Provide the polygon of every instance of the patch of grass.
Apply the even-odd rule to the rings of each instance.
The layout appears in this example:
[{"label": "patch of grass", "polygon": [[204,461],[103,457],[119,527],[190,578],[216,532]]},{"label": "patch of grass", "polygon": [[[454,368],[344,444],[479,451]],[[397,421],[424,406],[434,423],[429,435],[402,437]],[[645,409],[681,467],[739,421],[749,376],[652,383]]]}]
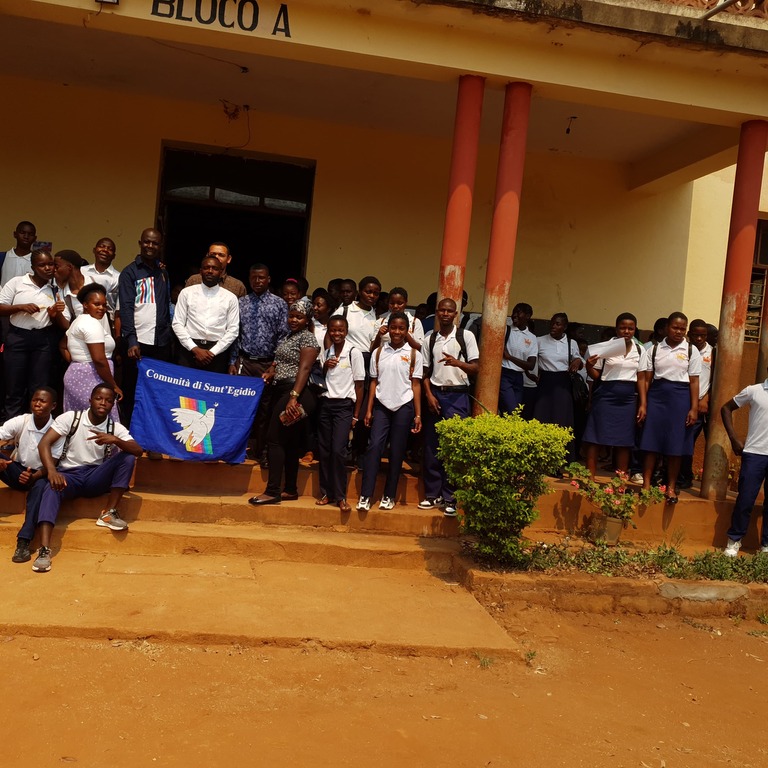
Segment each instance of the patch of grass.
[{"label": "patch of grass", "polygon": [[473,655],[474,655],[478,662],[480,668],[485,670],[490,668],[494,662],[494,658],[482,655],[479,651],[475,651]]},{"label": "patch of grass", "polygon": [[524,656],[526,664],[530,667],[533,667],[537,654],[536,650],[527,650]]},{"label": "patch of grass", "polygon": [[768,612],[765,611],[759,614],[758,614],[757,618],[758,622],[764,625],[768,625]]},{"label": "patch of grass", "polygon": [[746,634],[751,636],[763,638],[768,638],[768,631],[764,630],[749,630]]}]

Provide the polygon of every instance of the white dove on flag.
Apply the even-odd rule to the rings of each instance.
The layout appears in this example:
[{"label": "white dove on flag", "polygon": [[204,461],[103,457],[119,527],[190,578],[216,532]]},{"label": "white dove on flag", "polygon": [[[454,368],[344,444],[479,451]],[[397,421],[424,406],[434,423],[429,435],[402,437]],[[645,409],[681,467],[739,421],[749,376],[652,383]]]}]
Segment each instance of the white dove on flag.
[{"label": "white dove on flag", "polygon": [[204,414],[194,410],[183,408],[175,408],[171,409],[174,420],[183,428],[179,431],[174,433],[174,437],[181,443],[194,447],[198,446],[213,429],[215,418],[215,409],[218,404],[208,408]]}]

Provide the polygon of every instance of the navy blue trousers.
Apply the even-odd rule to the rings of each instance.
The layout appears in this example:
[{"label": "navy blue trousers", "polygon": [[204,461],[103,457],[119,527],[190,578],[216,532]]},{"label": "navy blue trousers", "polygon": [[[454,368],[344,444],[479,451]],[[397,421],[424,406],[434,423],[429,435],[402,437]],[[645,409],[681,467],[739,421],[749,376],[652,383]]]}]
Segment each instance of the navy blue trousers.
[{"label": "navy blue trousers", "polygon": [[[731,540],[739,541],[746,535],[756,499],[761,487],[768,481],[768,455],[743,453],[741,459],[741,467],[738,485],[738,495],[732,514],[732,520],[727,535]],[[768,546],[768,504],[764,503],[761,537],[761,546]]]},{"label": "navy blue trousers", "polygon": [[389,466],[383,493],[384,497],[395,498],[403,461],[405,456],[408,439],[414,418],[414,405],[412,400],[394,411],[388,409],[377,400],[374,405],[370,441],[363,462],[363,475],[361,495],[370,498],[374,493],[380,462],[388,440],[390,444]]},{"label": "navy blue trousers", "polygon": [[524,384],[523,373],[502,367],[501,374],[499,396],[499,410],[501,414],[507,413],[511,413],[523,402],[524,388]]},{"label": "navy blue trousers", "polygon": [[434,499],[441,497],[450,505],[455,505],[454,487],[449,483],[442,463],[437,456],[438,440],[436,424],[443,419],[451,418],[455,415],[465,418],[470,415],[470,406],[468,394],[463,392],[441,392],[433,389],[433,394],[440,404],[441,414],[433,414],[428,407],[424,409],[424,425],[425,437],[423,471],[425,498]]},{"label": "navy blue trousers", "polygon": [[24,522],[16,537],[30,541],[33,539],[37,523],[37,515],[42,494],[48,483],[47,478],[41,478],[30,485],[25,485],[19,482],[19,477],[26,468],[18,462],[14,461],[6,467],[4,471],[0,473],[0,478],[6,485],[15,490],[27,493]]},{"label": "navy blue trousers", "polygon": [[346,498],[347,483],[346,452],[354,409],[354,401],[349,398],[333,398],[319,397],[318,441],[320,493],[327,496],[334,504]]}]

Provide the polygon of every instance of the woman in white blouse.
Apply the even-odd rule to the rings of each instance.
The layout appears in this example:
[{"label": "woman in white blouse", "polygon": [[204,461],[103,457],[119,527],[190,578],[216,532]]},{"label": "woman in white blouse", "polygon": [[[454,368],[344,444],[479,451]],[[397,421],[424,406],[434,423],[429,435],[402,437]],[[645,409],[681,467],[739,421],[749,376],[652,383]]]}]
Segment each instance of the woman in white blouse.
[{"label": "woman in white blouse", "polygon": [[693,454],[693,426],[698,419],[699,381],[702,364],[701,356],[698,349],[686,340],[688,319],[682,312],[676,312],[669,316],[666,338],[649,349],[645,367],[648,379],[647,414],[639,448],[645,452],[643,478],[643,488],[650,488],[652,476],[659,454],[666,457],[667,482],[665,496],[670,505],[678,502],[676,487],[682,456]]},{"label": "woman in white blouse", "polygon": [[[70,325],[61,345],[62,353],[70,364],[64,376],[64,411],[88,410],[92,390],[98,383],[103,382],[114,388],[118,399],[122,398],[122,392],[115,382],[113,364],[111,359],[115,346],[106,316],[107,310],[106,289],[98,283],[91,283],[82,287],[76,296],[84,311]],[[120,422],[116,403],[110,415],[114,422]]]},{"label": "woman in white blouse", "polygon": [[628,473],[631,450],[635,443],[636,426],[644,421],[646,412],[645,371],[647,352],[635,339],[636,317],[630,313],[622,313],[616,319],[614,338],[626,340],[625,352],[605,359],[592,356],[587,359],[587,375],[594,380],[591,408],[583,438],[586,448],[586,465],[594,479],[596,469],[599,446],[614,447],[616,470]]},{"label": "woman in white blouse", "polygon": [[[576,341],[568,337],[566,333],[569,321],[566,313],[557,313],[551,317],[549,334],[537,338],[539,372],[538,395],[534,411],[534,418],[541,422],[557,424],[564,427],[574,427],[574,406],[571,373],[580,370],[583,365]],[[573,441],[569,445],[569,460],[573,459]]]}]

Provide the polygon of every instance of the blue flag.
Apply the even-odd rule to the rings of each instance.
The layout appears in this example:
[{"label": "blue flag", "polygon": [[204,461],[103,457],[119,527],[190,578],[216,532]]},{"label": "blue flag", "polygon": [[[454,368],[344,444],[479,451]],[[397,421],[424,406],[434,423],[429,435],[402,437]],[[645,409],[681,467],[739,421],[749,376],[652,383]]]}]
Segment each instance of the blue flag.
[{"label": "blue flag", "polygon": [[138,366],[139,373],[130,431],[135,440],[146,450],[160,452],[176,458],[195,461],[222,461],[230,463],[242,463],[245,459],[247,442],[264,385],[263,379],[216,374],[150,359],[140,359]]}]

